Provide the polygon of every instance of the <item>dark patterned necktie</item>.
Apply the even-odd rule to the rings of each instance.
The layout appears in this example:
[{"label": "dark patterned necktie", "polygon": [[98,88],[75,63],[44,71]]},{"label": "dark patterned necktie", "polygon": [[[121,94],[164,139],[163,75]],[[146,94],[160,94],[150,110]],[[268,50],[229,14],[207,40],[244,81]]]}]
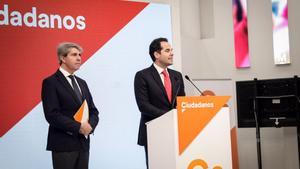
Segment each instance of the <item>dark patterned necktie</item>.
[{"label": "dark patterned necktie", "polygon": [[82,102],[82,96],[80,92],[79,87],[75,81],[75,77],[72,75],[67,76],[71,79],[72,83],[73,89],[79,101]]}]

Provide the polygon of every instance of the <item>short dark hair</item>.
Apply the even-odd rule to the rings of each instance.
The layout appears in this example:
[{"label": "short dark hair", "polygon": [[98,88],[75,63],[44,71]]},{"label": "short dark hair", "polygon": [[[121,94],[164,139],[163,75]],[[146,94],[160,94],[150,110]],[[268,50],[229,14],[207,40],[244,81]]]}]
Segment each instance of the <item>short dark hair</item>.
[{"label": "short dark hair", "polygon": [[149,47],[149,55],[150,55],[152,60],[153,60],[154,63],[156,59],[154,55],[154,52],[156,52],[160,53],[161,49],[162,51],[161,42],[168,42],[168,39],[167,38],[159,37],[161,38],[154,39],[151,43]]}]

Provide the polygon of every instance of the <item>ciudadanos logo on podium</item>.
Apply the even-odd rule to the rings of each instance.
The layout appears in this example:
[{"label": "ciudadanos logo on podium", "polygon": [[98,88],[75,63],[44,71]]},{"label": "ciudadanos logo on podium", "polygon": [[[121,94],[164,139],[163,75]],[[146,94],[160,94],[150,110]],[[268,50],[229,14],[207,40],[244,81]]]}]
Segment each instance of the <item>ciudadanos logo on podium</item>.
[{"label": "ciudadanos logo on podium", "polygon": [[[229,111],[227,106],[225,111],[221,108],[226,104],[230,97],[231,96],[205,96],[201,97],[195,96],[196,97],[191,97],[178,97],[177,100],[178,126],[178,134],[179,156],[179,163],[183,163],[184,168],[190,169],[194,169],[194,167],[201,167],[204,169],[216,169],[227,168],[227,165],[223,161],[222,157],[214,154],[215,153],[223,153],[227,155],[231,156],[231,151],[227,152],[219,152],[223,150],[222,146],[227,146],[228,142],[230,145],[230,134]],[[223,134],[227,132],[223,132],[224,128],[228,128],[228,132],[225,138],[224,138]],[[224,145],[224,140],[219,138],[227,139],[228,140]],[[227,122],[225,117],[229,117]]]}]

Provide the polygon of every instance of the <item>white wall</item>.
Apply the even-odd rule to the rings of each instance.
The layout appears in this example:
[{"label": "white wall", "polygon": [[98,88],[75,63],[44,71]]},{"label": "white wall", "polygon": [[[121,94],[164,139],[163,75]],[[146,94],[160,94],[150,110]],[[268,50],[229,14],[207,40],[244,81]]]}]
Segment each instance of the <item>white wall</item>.
[{"label": "white wall", "polygon": [[[248,0],[248,19],[249,37],[250,59],[251,67],[243,69],[236,69],[234,58],[233,30],[231,0],[136,0],[139,1],[165,3],[170,3],[172,12],[173,41],[176,59],[174,65],[178,70],[182,70],[183,74],[187,74],[194,79],[217,79],[230,78],[234,81],[245,80],[250,80],[254,78],[263,79],[287,77],[291,77],[295,75],[300,75],[300,48],[298,47],[300,43],[300,22],[298,22],[300,15],[299,9],[300,5],[300,0],[288,0],[289,14],[290,48],[291,65],[274,66],[273,55],[272,40],[271,0]],[[262,161],[264,169],[295,169],[299,168],[298,159],[298,151],[296,133],[296,128],[282,128],[278,129],[270,128],[266,128],[261,130],[262,144]],[[255,129],[238,129],[238,139],[239,159],[240,169],[250,169],[257,168]],[[207,25],[202,25],[199,23],[206,24],[200,21],[200,18],[211,17],[213,20],[213,24],[206,22],[211,25],[212,37],[203,39],[201,38],[202,30],[207,31]],[[206,11],[200,11],[200,9],[208,11],[207,8],[214,11],[212,16],[203,16]],[[208,6],[200,6],[200,4]],[[186,90],[190,90],[188,86]]]},{"label": "white wall", "polygon": [[[199,9],[204,8],[199,6],[199,0],[189,0],[187,1],[180,1],[181,38],[182,63],[182,70],[184,74],[188,74],[195,79],[230,78],[235,81],[242,80],[250,80],[254,78],[263,79],[285,77],[291,77],[300,73],[300,69],[299,65],[300,61],[300,50],[296,47],[300,42],[299,34],[300,26],[296,19],[300,17],[299,9],[300,5],[300,0],[289,0],[289,18],[290,40],[290,49],[292,64],[280,66],[275,66],[273,60],[272,37],[271,0],[248,0],[248,17],[249,39],[250,57],[251,67],[244,69],[236,69],[234,59],[233,32],[231,0],[215,0],[212,9],[214,12],[214,23],[210,29],[215,32],[213,37],[205,39],[201,39],[201,31],[202,25],[197,25],[202,17],[207,17],[199,15]],[[298,152],[296,132],[296,128],[281,128],[279,129],[270,128],[261,130],[262,154],[262,164],[264,169],[295,169],[299,168],[298,159]],[[238,140],[239,162],[241,169],[250,169],[257,168],[255,129],[238,129]]]}]

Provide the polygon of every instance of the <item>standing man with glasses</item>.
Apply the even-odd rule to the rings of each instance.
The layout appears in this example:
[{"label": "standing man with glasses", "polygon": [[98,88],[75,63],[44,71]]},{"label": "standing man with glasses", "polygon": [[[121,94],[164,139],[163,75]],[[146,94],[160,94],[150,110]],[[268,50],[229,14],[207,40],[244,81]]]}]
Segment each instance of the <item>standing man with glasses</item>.
[{"label": "standing man with glasses", "polygon": [[184,85],[182,76],[180,72],[173,70],[167,67],[173,64],[173,50],[168,42],[167,38],[157,38],[152,41],[149,48],[149,53],[153,62],[151,66],[136,73],[134,81],[134,86],[136,101],[141,114],[138,139],[138,145],[144,146],[146,157],[146,164],[148,169],[148,157],[147,134],[146,127],[145,123],[159,117],[172,109],[176,108],[176,96],[185,96]]},{"label": "standing man with glasses", "polygon": [[[98,111],[93,102],[92,97],[86,82],[73,74],[81,67],[81,59],[82,49],[78,44],[67,42],[65,42],[58,45],[57,51],[58,61],[60,66],[58,70],[52,75],[43,80],[42,89],[42,100],[45,118],[49,124],[47,147],[47,151],[52,151],[52,161],[54,169],[88,169],[89,158],[90,140],[89,134],[93,133],[98,123]],[[78,122],[73,117],[82,104],[85,99],[87,101],[89,116],[88,121]]]}]

